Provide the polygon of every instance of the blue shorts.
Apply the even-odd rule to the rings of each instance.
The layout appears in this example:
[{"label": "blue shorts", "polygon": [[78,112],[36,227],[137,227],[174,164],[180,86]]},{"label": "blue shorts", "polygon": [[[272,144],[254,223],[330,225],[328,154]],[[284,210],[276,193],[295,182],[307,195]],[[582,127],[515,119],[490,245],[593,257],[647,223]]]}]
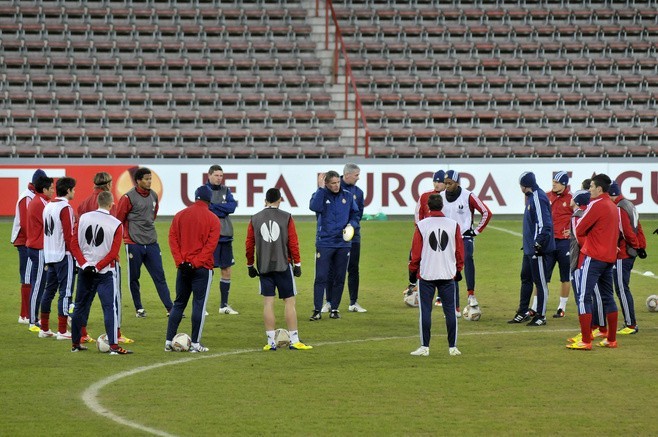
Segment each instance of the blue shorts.
[{"label": "blue shorts", "polygon": [[561,282],[570,282],[570,257],[569,253],[570,249],[570,239],[555,239],[556,248],[553,252],[546,254],[545,258],[546,262],[546,266],[547,282],[550,282],[555,265],[556,263],[558,265]]},{"label": "blue shorts", "polygon": [[295,296],[297,293],[291,266],[289,266],[288,270],[281,272],[272,272],[259,275],[260,283],[260,293],[262,296],[275,297],[275,291],[278,291],[278,295],[279,299],[284,299]]},{"label": "blue shorts", "polygon": [[230,267],[235,264],[232,247],[232,241],[227,241],[225,242],[220,242],[218,243],[214,253],[214,267],[218,267],[222,269]]}]

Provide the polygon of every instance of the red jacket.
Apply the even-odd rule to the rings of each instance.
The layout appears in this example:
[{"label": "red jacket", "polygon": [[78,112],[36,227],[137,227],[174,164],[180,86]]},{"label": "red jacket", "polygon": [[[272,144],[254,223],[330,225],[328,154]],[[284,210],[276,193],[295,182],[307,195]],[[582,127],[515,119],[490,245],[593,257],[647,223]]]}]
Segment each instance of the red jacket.
[{"label": "red jacket", "polygon": [[[416,272],[417,276],[420,277],[420,268],[423,243],[423,237],[417,226],[413,237],[412,244],[411,257],[409,263],[409,272]],[[456,271],[459,272],[463,271],[464,261],[464,246],[461,231],[459,225],[457,224],[454,237],[455,243],[455,251]],[[445,217],[445,215],[440,211],[430,211],[429,217]]]},{"label": "red jacket", "polygon": [[[290,257],[288,261],[294,264],[300,264],[301,262],[297,231],[292,217],[291,215],[288,225],[288,241],[287,246]],[[254,265],[255,257],[255,235],[252,222],[250,221],[248,225],[246,241],[246,251],[247,265],[250,266]]]},{"label": "red jacket", "polygon": [[[18,203],[17,207],[18,211],[19,219],[20,230],[16,238],[13,243],[14,246],[25,246],[27,238],[27,227],[28,215],[27,208],[31,200],[29,197],[23,197]],[[28,189],[34,193],[35,192],[34,185],[31,183],[28,184]]]},{"label": "red jacket", "polygon": [[49,200],[43,193],[36,193],[34,198],[30,203],[27,210],[27,235],[26,246],[29,248],[42,250],[44,246],[43,238],[44,234],[43,223],[43,211]]},{"label": "red jacket", "polygon": [[[132,204],[128,196],[124,194],[119,201],[118,207],[109,212],[122,222],[123,228],[123,236],[125,244],[134,244],[129,234],[129,223],[126,219],[128,214],[133,208]],[[142,197],[146,197],[150,195],[151,191],[142,189],[136,186],[135,189]],[[153,219],[156,219],[159,208],[159,203],[157,203],[155,207],[154,215]]]},{"label": "red jacket", "polygon": [[581,249],[581,253],[596,260],[608,263],[614,263],[617,258],[619,231],[619,216],[618,209],[612,201],[607,193],[602,193],[599,197],[592,199],[580,220],[576,223],[576,235]]},{"label": "red jacket", "polygon": [[169,233],[169,245],[176,267],[184,262],[190,262],[194,268],[205,268],[210,270],[214,269],[214,253],[220,234],[221,225],[218,217],[209,210],[208,203],[198,199],[193,204],[177,213],[172,221]]},{"label": "red jacket", "polygon": [[554,239],[569,239],[568,232],[570,228],[570,221],[573,211],[571,207],[572,194],[570,192],[567,186],[564,191],[560,194],[550,191],[546,192],[548,198],[550,203],[553,222]]},{"label": "red jacket", "polygon": [[438,194],[441,192],[436,190],[433,190],[422,193],[417,203],[415,211],[415,223],[417,223],[421,220],[429,216],[430,214],[428,203],[429,196],[432,194]]},{"label": "red jacket", "polygon": [[[619,239],[619,251],[617,255],[618,259],[625,259],[631,257],[628,253],[628,246],[635,249],[642,248],[646,248],[646,241],[641,224],[637,218],[637,233],[635,230],[631,222],[631,218],[627,212],[621,208],[618,208],[621,222],[621,231]],[[613,201],[617,206],[624,198],[621,194]]]},{"label": "red jacket", "polygon": [[[94,211],[98,209],[98,195],[105,190],[99,188],[95,188],[91,195],[89,196],[80,203],[78,207],[77,212],[78,217],[87,212]],[[110,211],[109,211],[111,215],[116,217],[116,205],[112,205]]]}]

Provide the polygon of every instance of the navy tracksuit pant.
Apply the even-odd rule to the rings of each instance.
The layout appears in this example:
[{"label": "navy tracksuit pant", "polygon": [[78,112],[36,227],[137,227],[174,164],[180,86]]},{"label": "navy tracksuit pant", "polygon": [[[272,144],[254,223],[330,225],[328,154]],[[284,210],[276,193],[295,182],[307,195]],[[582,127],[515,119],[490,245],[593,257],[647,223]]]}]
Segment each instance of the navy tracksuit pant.
[{"label": "navy tracksuit pant", "polygon": [[420,335],[421,345],[429,347],[430,343],[432,322],[431,315],[434,305],[434,301],[435,291],[438,290],[438,294],[441,299],[443,312],[445,317],[447,332],[447,336],[449,347],[456,347],[457,337],[457,320],[455,312],[456,288],[456,282],[453,280],[443,280],[427,281],[419,279],[419,290],[420,308],[419,315]]},{"label": "navy tracksuit pant", "polygon": [[[471,237],[463,237],[464,253],[464,276],[466,284],[468,290],[475,290],[475,267],[473,258],[474,248],[474,239]],[[459,287],[459,283],[455,282],[456,293],[455,302],[456,308],[460,307]]]},{"label": "navy tracksuit pant", "polygon": [[629,257],[631,258],[618,259],[613,269],[613,282],[615,291],[619,300],[626,326],[636,326],[636,322],[634,304],[634,300],[629,285],[631,272],[634,265],[635,257]]},{"label": "navy tracksuit pant", "polygon": [[[618,311],[614,298],[612,272],[614,264],[596,260],[586,255],[581,270],[581,275],[579,287],[579,294],[577,302],[579,315],[586,314],[600,313],[602,308],[605,314]],[[595,321],[596,315],[592,315]]]},{"label": "navy tracksuit pant", "polygon": [[28,248],[28,255],[29,259],[28,266],[30,269],[28,279],[31,286],[30,301],[30,324],[35,325],[39,320],[39,310],[46,282],[46,274],[43,250]]},{"label": "navy tracksuit pant", "polygon": [[537,313],[541,316],[545,316],[546,312],[546,305],[548,297],[548,287],[546,279],[546,271],[545,260],[543,256],[528,255],[524,254],[522,263],[521,274],[520,302],[517,314],[525,314],[528,312],[533,289],[533,284],[537,289]]},{"label": "navy tracksuit pant", "polygon": [[213,274],[213,270],[209,270],[205,268],[198,268],[188,273],[182,273],[179,268],[177,273],[176,284],[176,297],[168,321],[166,339],[171,341],[176,334],[183,315],[191,295],[193,299],[192,304],[192,313],[191,318],[192,328],[191,341],[194,343],[199,343],[201,339],[205,318],[206,305],[210,292]]},{"label": "navy tracksuit pant", "polygon": [[117,336],[120,323],[120,309],[121,305],[120,288],[120,270],[118,264],[108,272],[102,274],[86,275],[82,273],[79,276],[75,309],[72,315],[71,332],[73,344],[79,344],[81,339],[81,330],[83,326],[86,326],[92,302],[96,293],[98,293],[102,308],[107,338],[109,344],[117,344],[118,340]]},{"label": "navy tracksuit pant", "polygon": [[167,311],[171,310],[173,304],[170,295],[170,291],[166,282],[163,267],[160,247],[158,243],[153,243],[148,245],[132,244],[126,244],[128,264],[129,285],[134,304],[136,310],[143,309],[141,300],[140,285],[139,281],[141,273],[141,266],[144,265],[152,278],[159,296]]},{"label": "navy tracksuit pant", "polygon": [[72,255],[66,254],[62,260],[56,263],[52,263],[48,265],[47,278],[44,292],[41,302],[41,312],[46,313],[51,313],[51,304],[58,289],[59,289],[59,296],[57,305],[58,315],[65,316],[69,316],[69,307],[72,302],[72,297],[75,278],[75,262]]},{"label": "navy tracksuit pant", "polygon": [[[314,289],[314,310],[321,311],[323,298],[326,288],[327,294],[327,298],[331,304],[332,310],[337,310],[341,300],[348,266],[350,257],[350,247],[328,248],[324,247],[316,248],[316,257]],[[330,283],[330,276],[333,278]]]}]

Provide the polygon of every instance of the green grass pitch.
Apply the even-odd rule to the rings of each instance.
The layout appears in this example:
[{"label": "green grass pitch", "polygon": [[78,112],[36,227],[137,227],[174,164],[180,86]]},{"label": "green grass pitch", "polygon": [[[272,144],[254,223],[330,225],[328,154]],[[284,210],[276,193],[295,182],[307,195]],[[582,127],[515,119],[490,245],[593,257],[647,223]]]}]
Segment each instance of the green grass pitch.
[{"label": "green grass pitch", "polygon": [[[484,315],[479,323],[460,320],[458,344],[463,356],[449,357],[442,314],[435,311],[430,357],[413,357],[408,354],[418,346],[418,310],[404,306],[401,293],[407,282],[406,264],[413,227],[411,218],[363,223],[360,303],[369,310],[365,314],[347,313],[348,291],[343,294],[342,319],[311,322],[315,223],[299,219],[303,275],[299,278],[297,307],[301,339],[316,347],[310,351],[261,352],[265,339],[257,280],[248,278],[244,254],[245,220],[236,220],[235,257],[230,301],[240,316],[218,316],[218,275],[213,284],[203,336],[209,354],[164,353],[163,348],[167,318],[147,272],[142,273],[142,294],[149,317],[136,319],[127,283],[123,280],[123,334],[135,339],[132,356],[109,356],[96,352],[70,354],[70,343],[39,338],[17,323],[19,295],[16,250],[8,243],[11,223],[0,222],[1,256],[0,330],[3,340],[0,350],[0,435],[187,435],[463,435],[482,434],[505,435],[647,435],[655,433],[658,313],[649,313],[644,305],[647,295],[658,294],[657,278],[635,274],[631,278],[640,330],[636,336],[619,336],[619,349],[584,352],[565,350],[566,338],[578,332],[575,304],[570,300],[565,319],[550,319],[557,305],[559,284],[554,280],[550,288],[548,326],[536,328],[506,324],[517,309],[521,237],[505,231],[521,232],[521,221],[494,218],[487,230],[476,239],[477,294]],[[645,220],[649,258],[635,262],[637,272],[658,271],[658,237],[651,234],[658,221]],[[158,230],[168,281],[173,292],[175,270],[167,244],[169,219],[158,219]],[[95,300],[88,328],[94,338],[103,332],[100,305]],[[283,304],[277,303],[278,327],[283,327]],[[190,333],[190,318],[183,319],[180,330]]]}]

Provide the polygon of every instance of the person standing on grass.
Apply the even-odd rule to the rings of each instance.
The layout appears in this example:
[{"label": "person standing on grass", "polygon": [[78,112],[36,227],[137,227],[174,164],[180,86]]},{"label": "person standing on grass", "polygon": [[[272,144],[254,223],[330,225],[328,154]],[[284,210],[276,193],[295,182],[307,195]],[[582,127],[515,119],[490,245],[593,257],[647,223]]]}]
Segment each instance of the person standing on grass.
[{"label": "person standing on grass", "polygon": [[[75,261],[71,252],[72,248],[75,219],[74,212],[69,202],[75,197],[76,180],[69,177],[62,177],[56,181],[56,191],[57,197],[51,200],[45,207],[43,212],[44,230],[44,261],[48,267],[46,284],[41,303],[40,325],[39,338],[46,338],[55,337],[59,340],[71,340],[71,335],[67,329],[67,325],[75,278]],[[55,334],[49,329],[49,322],[52,300],[59,289],[59,296],[57,304],[58,314],[58,328]]]},{"label": "person standing on grass", "polygon": [[210,204],[210,211],[214,213],[219,219],[221,224],[221,234],[218,239],[214,254],[214,266],[220,268],[221,274],[219,283],[220,293],[220,301],[219,314],[232,315],[239,315],[238,311],[234,310],[229,304],[229,296],[231,284],[231,269],[235,262],[232,246],[233,238],[233,226],[229,215],[234,213],[237,206],[229,187],[222,184],[224,177],[224,173],[221,166],[217,165],[213,165],[209,168],[208,175],[208,179],[206,186],[212,190],[212,200]]},{"label": "person standing on grass", "polygon": [[[465,256],[464,263],[464,271],[468,295],[468,306],[475,307],[479,305],[475,295],[475,270],[474,257],[475,237],[482,233],[492,217],[491,210],[473,193],[459,186],[459,173],[454,170],[447,170],[444,181],[446,189],[440,193],[443,198],[443,212],[445,216],[458,222],[463,233]],[[459,284],[456,284],[457,290],[456,305],[457,317],[461,317],[459,297]],[[474,227],[474,211],[480,212],[481,216],[479,223]]]},{"label": "person standing on grass", "polygon": [[30,275],[26,279],[30,284],[31,288],[30,295],[29,330],[32,332],[40,332],[40,327],[38,322],[39,316],[39,310],[46,281],[46,268],[43,249],[44,245],[44,233],[43,212],[46,205],[50,199],[54,194],[54,186],[53,179],[46,176],[39,176],[35,183],[35,196],[29,204],[27,210],[26,244],[28,256],[28,264],[26,272]]},{"label": "person standing on grass", "polygon": [[591,350],[592,336],[591,328],[592,318],[592,297],[596,294],[600,299],[605,312],[608,327],[607,332],[607,338],[600,342],[599,346],[611,348],[617,348],[616,340],[618,317],[618,310],[614,299],[612,273],[617,257],[620,222],[619,213],[616,206],[612,201],[608,193],[611,182],[610,178],[604,174],[599,174],[591,177],[590,190],[591,201],[581,219],[577,222],[575,231],[583,256],[579,289],[580,294],[578,302],[579,319],[582,337],[580,341],[570,343],[565,347],[575,350]]},{"label": "person standing on grass", "polygon": [[157,235],[154,223],[157,216],[159,205],[158,195],[151,188],[152,174],[150,169],[142,167],[135,172],[135,177],[136,186],[121,197],[117,210],[116,217],[123,223],[124,240],[128,262],[128,269],[129,285],[135,308],[137,318],[144,318],[147,314],[142,304],[139,279],[141,274],[141,268],[144,264],[154,283],[159,296],[168,314],[173,306],[170,295],[170,291],[166,281],[162,261],[161,250],[157,240]]},{"label": "person standing on grass", "polygon": [[646,258],[646,241],[636,208],[629,200],[623,197],[619,185],[613,180],[608,191],[610,198],[618,208],[620,218],[621,230],[619,241],[619,249],[615,266],[613,268],[613,283],[622,311],[625,326],[616,333],[623,335],[637,334],[638,330],[635,314],[634,301],[629,285],[631,272],[633,268],[636,256],[642,259]]},{"label": "person standing on grass", "polygon": [[220,220],[208,209],[214,193],[204,184],[195,190],[195,202],[175,215],[169,230],[169,245],[175,263],[178,269],[176,283],[176,297],[168,322],[165,346],[167,352],[172,351],[172,340],[176,334],[185,309],[191,295],[193,296],[193,304],[191,320],[192,329],[190,353],[207,352],[209,349],[200,343],[205,319],[206,306],[210,292],[213,277],[214,259],[213,253],[220,235],[221,229]]},{"label": "person standing on grass", "polygon": [[277,290],[279,298],[284,300],[286,325],[290,334],[290,349],[297,350],[307,350],[313,347],[301,342],[299,338],[296,310],[296,297],[297,292],[294,277],[300,277],[302,272],[298,238],[294,221],[290,213],[285,212],[279,209],[282,199],[279,189],[271,188],[266,192],[265,209],[254,215],[248,224],[246,242],[246,253],[248,273],[251,278],[259,276],[260,286],[260,293],[263,297],[264,307],[263,312],[267,343],[262,350],[269,351],[276,351],[275,332],[276,323],[274,309],[274,298]]},{"label": "person standing on grass", "polygon": [[[524,322],[531,318],[527,326],[539,326],[546,325],[546,304],[548,297],[548,288],[546,278],[545,254],[555,250],[555,242],[553,236],[553,226],[550,205],[548,198],[544,191],[540,189],[536,182],[536,178],[533,172],[524,172],[519,179],[521,190],[526,197],[523,224],[523,258],[521,272],[521,282],[519,306],[515,315],[508,323],[512,324]],[[537,310],[534,314],[529,309],[530,300],[534,284],[537,290]]]},{"label": "person standing on grass", "polygon": [[[356,220],[359,226],[354,227],[354,235],[351,241],[350,256],[347,272],[347,282],[350,299],[348,311],[363,313],[368,311],[358,303],[359,289],[359,268],[361,240],[360,225],[364,210],[364,193],[356,184],[360,176],[360,170],[359,166],[353,163],[349,163],[344,166],[343,175],[341,178],[341,189],[348,191],[352,194],[358,208]],[[322,312],[329,312],[331,308],[331,298],[330,291],[332,287],[330,285],[327,289],[326,304],[322,307]],[[333,272],[330,272],[330,278],[329,283],[333,284]]]},{"label": "person standing on grass", "polygon": [[569,255],[570,241],[570,233],[569,226],[572,213],[571,203],[572,197],[568,184],[569,180],[568,174],[563,171],[559,171],[553,176],[552,185],[552,190],[546,193],[550,203],[554,229],[555,251],[546,254],[547,274],[547,281],[549,282],[556,263],[558,266],[561,285],[559,305],[553,318],[564,318],[570,289],[570,277],[569,273],[570,261]]},{"label": "person standing on grass", "polygon": [[[316,274],[314,284],[314,310],[310,318],[311,321],[321,320],[322,300],[326,289],[330,287],[327,293],[331,298],[331,306],[330,319],[340,319],[339,306],[342,296],[347,268],[349,263],[351,245],[351,241],[345,241],[343,234],[348,226],[353,228],[359,225],[357,219],[359,210],[352,193],[341,188],[339,174],[335,171],[330,171],[318,175],[318,188],[311,198],[309,206],[310,210],[316,213],[317,226],[316,235]],[[333,271],[333,282],[329,282],[329,273]]]},{"label": "person standing on grass", "polygon": [[[79,217],[88,212],[94,211],[98,209],[98,196],[103,192],[112,192],[112,176],[106,172],[98,172],[94,177],[94,189],[92,193],[79,204],[77,212]],[[119,308],[119,319],[118,342],[127,344],[135,342],[134,340],[125,336],[121,332],[121,317],[122,315],[121,308]],[[95,341],[92,337],[88,335],[87,328],[87,320],[82,321],[82,343],[91,343]],[[116,206],[113,201],[109,211],[111,215],[116,217]],[[78,304],[77,300],[78,294],[76,294],[76,301],[74,306]],[[121,289],[118,290],[121,294]]]},{"label": "person standing on grass", "polygon": [[31,182],[28,184],[27,189],[20,194],[16,204],[15,213],[10,242],[16,247],[19,257],[19,275],[21,283],[20,290],[21,302],[18,320],[18,324],[30,324],[30,293],[31,289],[28,270],[29,264],[28,250],[26,246],[27,234],[27,220],[28,216],[27,211],[29,204],[35,196],[35,183],[39,177],[46,177],[46,173],[43,170],[39,169],[34,172]]},{"label": "person standing on grass", "polygon": [[440,294],[446,323],[449,352],[451,356],[462,355],[457,348],[457,318],[455,313],[456,289],[456,283],[462,279],[461,272],[464,265],[464,248],[462,234],[459,224],[455,220],[445,217],[442,212],[443,200],[439,194],[430,194],[428,201],[430,215],[416,224],[412,245],[411,258],[409,265],[409,273],[415,275],[419,280],[419,293],[420,307],[419,316],[421,346],[410,354],[417,356],[428,356],[431,334],[431,316],[435,290]]},{"label": "person standing on grass", "polygon": [[123,231],[121,222],[109,213],[113,203],[113,197],[109,190],[98,194],[98,209],[84,214],[80,217],[73,234],[72,251],[80,267],[77,295],[77,304],[72,316],[71,330],[72,352],[86,351],[87,347],[81,344],[82,336],[82,326],[86,323],[95,294],[97,293],[102,307],[107,338],[110,348],[110,355],[123,355],[132,354],[132,350],[126,350],[118,345],[121,298],[120,289],[120,275],[119,254]]}]

